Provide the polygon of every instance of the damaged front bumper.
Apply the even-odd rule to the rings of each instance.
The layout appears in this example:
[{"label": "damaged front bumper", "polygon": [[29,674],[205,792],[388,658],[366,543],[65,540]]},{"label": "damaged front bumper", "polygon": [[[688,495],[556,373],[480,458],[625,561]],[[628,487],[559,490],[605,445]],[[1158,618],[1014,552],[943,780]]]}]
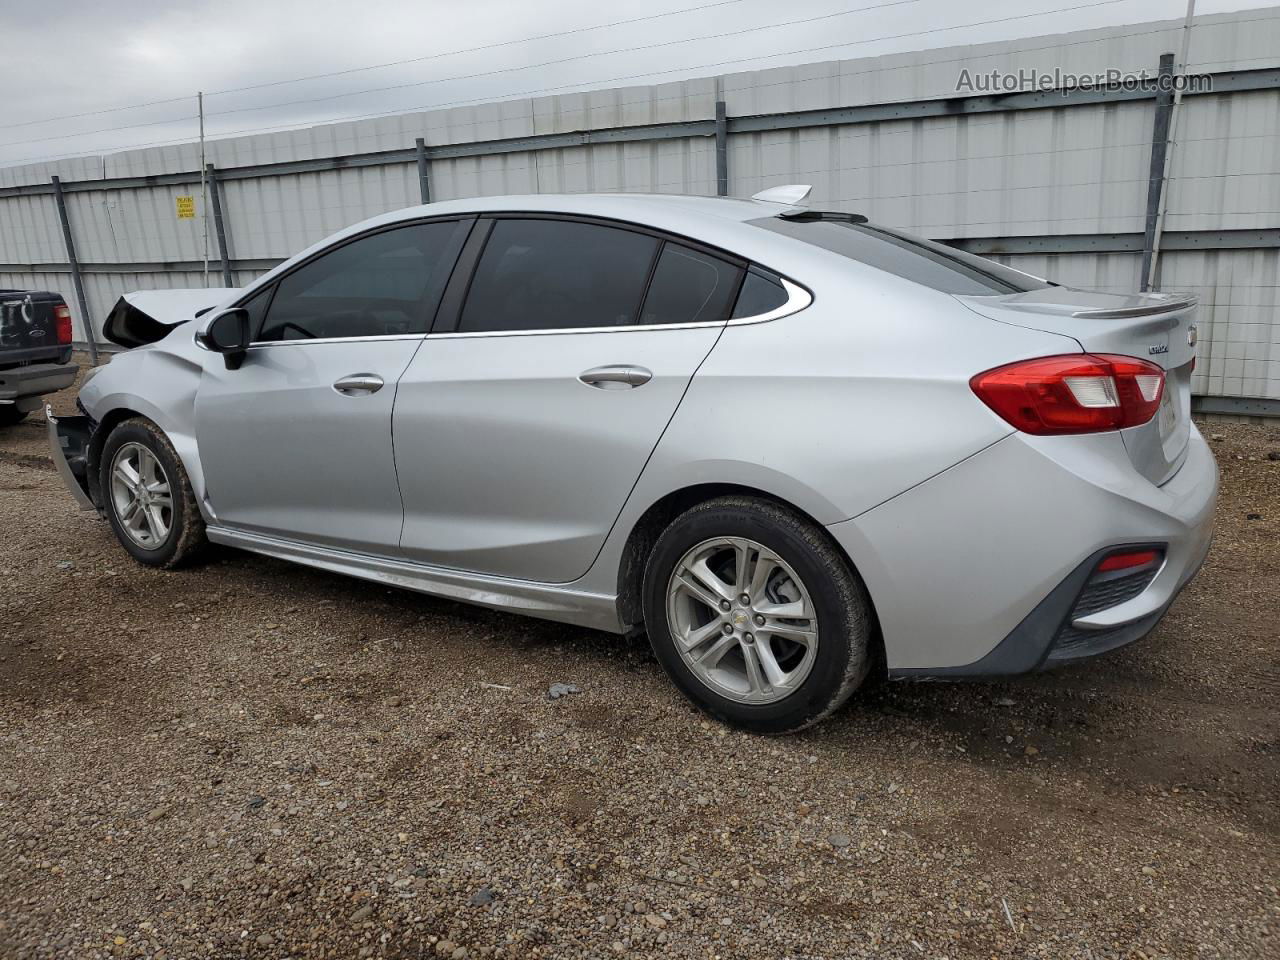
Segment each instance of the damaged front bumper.
[{"label": "damaged front bumper", "polygon": [[47,403],[45,409],[51,456],[59,475],[82,510],[93,511],[98,510],[89,493],[88,456],[90,441],[95,424],[88,415],[56,417]]}]

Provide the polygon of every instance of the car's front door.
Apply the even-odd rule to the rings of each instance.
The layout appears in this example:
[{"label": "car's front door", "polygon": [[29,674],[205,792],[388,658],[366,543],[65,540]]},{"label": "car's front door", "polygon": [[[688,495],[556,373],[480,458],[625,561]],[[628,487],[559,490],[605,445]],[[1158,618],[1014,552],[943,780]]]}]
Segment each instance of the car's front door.
[{"label": "car's front door", "polygon": [[227,369],[220,355],[209,354],[195,402],[197,439],[209,504],[220,525],[269,536],[368,552],[395,554],[403,517],[392,449],[391,416],[398,380],[422,342],[472,220],[450,220],[402,225],[349,240],[302,264],[248,301],[255,339],[239,369]]},{"label": "car's front door", "polygon": [[435,328],[402,376],[393,421],[398,475],[406,506],[402,550],[409,559],[499,576],[546,582],[567,582],[587,572],[694,373],[724,328],[742,279],[742,264],[647,233],[588,221],[512,216],[480,221],[471,244],[483,243],[464,303],[451,307],[456,290],[451,289]]}]

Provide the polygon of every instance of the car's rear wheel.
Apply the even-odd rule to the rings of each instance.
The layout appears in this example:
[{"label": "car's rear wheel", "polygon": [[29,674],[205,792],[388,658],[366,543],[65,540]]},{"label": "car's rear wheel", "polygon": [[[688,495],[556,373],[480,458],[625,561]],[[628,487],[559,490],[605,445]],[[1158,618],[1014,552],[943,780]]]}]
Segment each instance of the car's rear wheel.
[{"label": "car's rear wheel", "polygon": [[15,425],[25,419],[29,411],[19,409],[16,404],[0,405],[0,427],[4,427]]},{"label": "car's rear wheel", "polygon": [[108,518],[119,541],[134,558],[145,564],[169,568],[179,566],[196,554],[206,541],[205,528],[187,475],[167,436],[151,421],[140,417],[125,421],[114,428],[105,442],[100,460],[100,485]]},{"label": "car's rear wheel", "polygon": [[872,661],[873,623],[865,588],[821,529],[789,509],[766,500],[736,496],[716,499],[693,507],[675,519],[659,537],[648,561],[643,585],[646,626],[655,654],[679,689],[698,706],[718,719],[755,732],[784,734],[819,722],[845,702],[866,676]]}]

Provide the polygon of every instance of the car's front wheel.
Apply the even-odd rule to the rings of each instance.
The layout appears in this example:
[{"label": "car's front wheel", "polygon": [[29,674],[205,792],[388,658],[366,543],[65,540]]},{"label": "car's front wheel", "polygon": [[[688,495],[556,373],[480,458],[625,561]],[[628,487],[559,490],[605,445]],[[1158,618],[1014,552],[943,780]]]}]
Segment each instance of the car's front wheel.
[{"label": "car's front wheel", "polygon": [[111,431],[104,445],[100,460],[100,485],[108,518],[119,541],[134,558],[147,565],[172,568],[191,558],[206,542],[204,521],[198,509],[188,476],[168,439],[156,424],[144,418],[139,417],[122,422]]},{"label": "car's front wheel", "polygon": [[15,404],[0,405],[0,427],[5,427],[18,424],[26,418],[28,411],[20,409]]},{"label": "car's front wheel", "polygon": [[733,496],[705,502],[678,516],[658,538],[646,567],[644,586],[645,624],[656,655],[676,685],[691,701],[720,720],[759,733],[787,733],[815,724],[838,708],[865,679],[872,661],[873,621],[866,589],[821,529],[783,506],[761,499]]}]

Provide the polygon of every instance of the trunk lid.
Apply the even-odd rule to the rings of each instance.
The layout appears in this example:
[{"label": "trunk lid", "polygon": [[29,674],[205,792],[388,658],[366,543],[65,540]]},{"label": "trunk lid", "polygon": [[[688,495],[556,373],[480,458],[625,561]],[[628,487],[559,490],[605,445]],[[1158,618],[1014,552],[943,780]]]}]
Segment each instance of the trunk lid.
[{"label": "trunk lid", "polygon": [[1154,484],[1162,484],[1176,472],[1185,456],[1190,430],[1191,375],[1194,364],[1196,336],[1195,315],[1197,301],[1194,296],[1165,293],[1139,294],[1107,294],[1055,286],[1006,296],[961,296],[957,298],[974,312],[1000,322],[1072,337],[1086,352],[1116,354],[1139,358],[1156,364],[1165,370],[1166,384],[1158,412],[1148,423],[1120,431],[1123,441],[1135,469]]}]

